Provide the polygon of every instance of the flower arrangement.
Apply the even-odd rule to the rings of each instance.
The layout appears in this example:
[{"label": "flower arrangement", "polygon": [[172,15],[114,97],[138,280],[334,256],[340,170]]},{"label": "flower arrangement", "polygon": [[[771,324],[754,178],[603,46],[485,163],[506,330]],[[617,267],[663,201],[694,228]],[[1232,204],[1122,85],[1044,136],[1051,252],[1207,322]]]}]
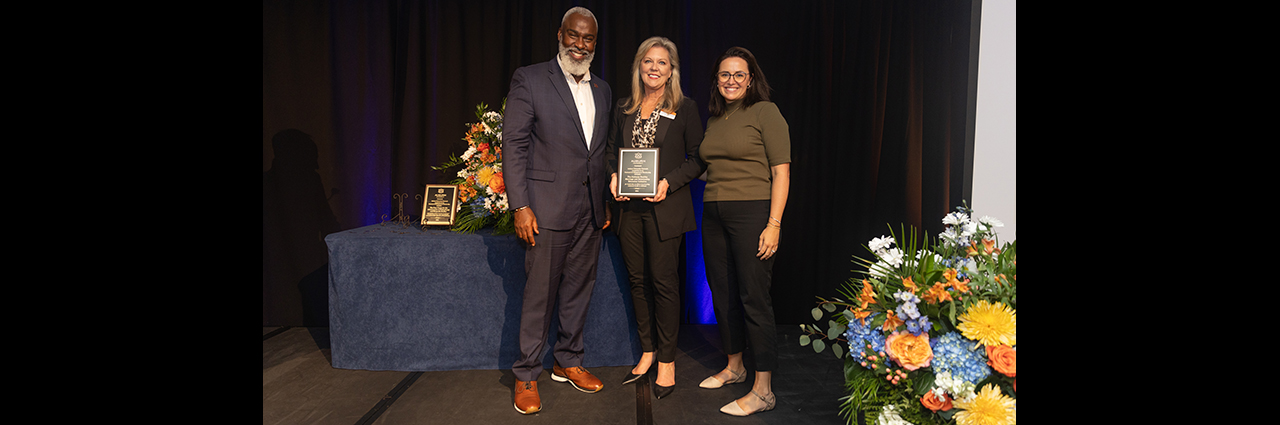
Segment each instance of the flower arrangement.
[{"label": "flower arrangement", "polygon": [[431,168],[438,170],[443,170],[460,165],[464,166],[457,172],[457,178],[450,182],[458,186],[459,206],[453,231],[469,233],[493,225],[495,234],[514,233],[514,223],[512,214],[509,210],[502,169],[502,129],[505,98],[499,111],[489,111],[486,104],[480,103],[475,110],[478,122],[467,124],[468,130],[464,138],[468,143],[468,148],[460,157],[451,155],[445,164]]},{"label": "flower arrangement", "polygon": [[828,340],[836,356],[844,358],[847,395],[842,398],[842,413],[852,425],[861,413],[868,424],[1016,424],[1016,241],[1000,245],[994,229],[1004,225],[992,217],[973,218],[970,210],[963,206],[943,218],[946,229],[931,246],[918,246],[915,233],[903,238],[882,236],[867,243],[873,259],[855,259],[866,266],[863,279],[850,279],[839,291],[843,298],[820,299],[812,314],[817,322],[830,313],[826,331],[815,325],[802,325],[801,345],[812,345],[816,352],[824,351]]}]

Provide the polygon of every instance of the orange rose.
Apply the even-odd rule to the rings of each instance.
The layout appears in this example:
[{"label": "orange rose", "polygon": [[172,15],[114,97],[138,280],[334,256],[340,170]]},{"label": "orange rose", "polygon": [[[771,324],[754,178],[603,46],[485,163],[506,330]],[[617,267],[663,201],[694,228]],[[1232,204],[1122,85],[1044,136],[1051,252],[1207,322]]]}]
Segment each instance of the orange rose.
[{"label": "orange rose", "polygon": [[996,346],[986,346],[986,351],[989,359],[988,364],[997,371],[1009,377],[1016,377],[1016,351],[1006,345],[1000,345]]},{"label": "orange rose", "polygon": [[929,343],[929,338],[927,332],[917,336],[907,332],[897,331],[886,338],[885,345],[888,357],[910,372],[922,367],[928,367],[933,357],[933,353]]},{"label": "orange rose", "polygon": [[498,172],[491,177],[489,181],[489,187],[496,193],[501,193],[505,192],[505,186],[502,172]]},{"label": "orange rose", "polygon": [[927,392],[921,399],[921,403],[927,408],[935,412],[940,410],[945,411],[950,410],[953,408],[951,396],[943,394],[943,400],[940,401],[933,392]]}]

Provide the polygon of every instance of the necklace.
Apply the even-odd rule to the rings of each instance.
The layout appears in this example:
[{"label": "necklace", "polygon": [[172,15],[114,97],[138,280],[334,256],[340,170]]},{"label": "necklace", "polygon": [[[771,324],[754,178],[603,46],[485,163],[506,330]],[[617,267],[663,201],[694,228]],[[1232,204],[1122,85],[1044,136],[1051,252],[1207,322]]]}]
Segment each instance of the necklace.
[{"label": "necklace", "polygon": [[726,115],[724,118],[724,120],[728,120],[730,116],[738,110],[741,108],[735,108],[727,114]]}]

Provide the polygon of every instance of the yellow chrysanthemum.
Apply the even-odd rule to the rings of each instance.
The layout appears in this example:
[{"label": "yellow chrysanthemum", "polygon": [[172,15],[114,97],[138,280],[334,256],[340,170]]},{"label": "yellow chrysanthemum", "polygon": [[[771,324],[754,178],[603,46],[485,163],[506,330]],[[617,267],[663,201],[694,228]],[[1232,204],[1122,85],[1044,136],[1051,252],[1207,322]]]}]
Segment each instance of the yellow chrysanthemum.
[{"label": "yellow chrysanthemum", "polygon": [[982,299],[959,317],[961,322],[957,327],[961,332],[963,336],[989,346],[1000,345],[1016,346],[1016,311],[999,302],[992,304]]},{"label": "yellow chrysanthemum", "polygon": [[989,425],[1016,424],[1016,400],[1003,395],[997,387],[992,384],[988,384],[969,401],[954,400],[953,404],[955,408],[962,409],[954,415],[958,425]]},{"label": "yellow chrysanthemum", "polygon": [[494,171],[488,167],[482,167],[477,173],[477,180],[479,184],[487,186],[489,183],[490,178],[494,175]]}]

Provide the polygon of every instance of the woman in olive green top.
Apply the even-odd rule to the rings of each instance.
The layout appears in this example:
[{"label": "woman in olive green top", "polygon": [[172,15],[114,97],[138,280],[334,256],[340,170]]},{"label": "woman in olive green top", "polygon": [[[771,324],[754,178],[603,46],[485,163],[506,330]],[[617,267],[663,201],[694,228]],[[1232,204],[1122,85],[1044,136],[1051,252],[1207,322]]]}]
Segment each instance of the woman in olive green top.
[{"label": "woman in olive green top", "polygon": [[720,409],[726,414],[744,416],[773,409],[777,401],[771,390],[772,371],[777,367],[776,333],[770,295],[772,265],[778,248],[782,217],[789,191],[790,145],[788,126],[776,105],[769,101],[770,88],[753,55],[745,49],[736,46],[724,53],[717,64],[707,127],[699,155],[707,164],[707,184],[704,192],[703,237],[706,272],[728,361],[725,369],[703,381],[699,386],[712,389],[747,380],[742,355],[748,341],[755,356],[757,369],[752,391]]}]

